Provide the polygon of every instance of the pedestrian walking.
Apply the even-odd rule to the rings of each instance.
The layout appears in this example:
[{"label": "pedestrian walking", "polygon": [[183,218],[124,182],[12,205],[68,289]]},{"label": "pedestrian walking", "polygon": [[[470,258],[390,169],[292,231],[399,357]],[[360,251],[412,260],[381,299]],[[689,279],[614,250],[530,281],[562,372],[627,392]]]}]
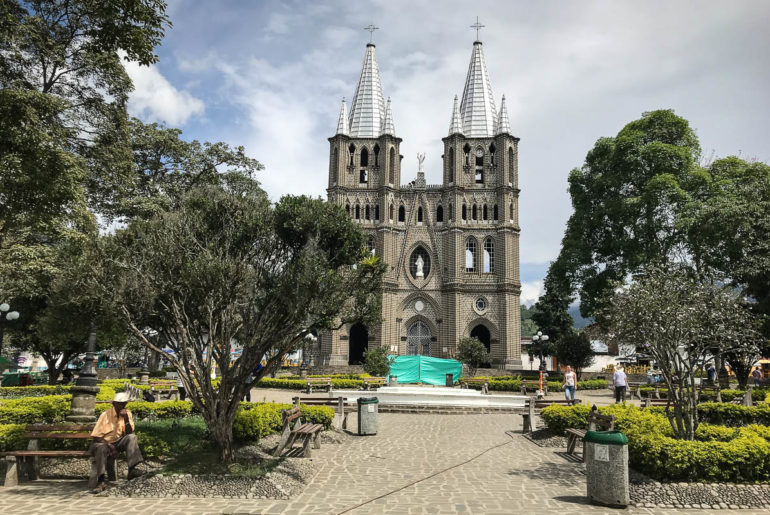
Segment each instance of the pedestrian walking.
[{"label": "pedestrian walking", "polygon": [[618,403],[622,402],[624,398],[627,385],[627,377],[624,371],[623,367],[619,367],[613,374],[613,384],[615,392],[615,402]]},{"label": "pedestrian walking", "polygon": [[565,371],[563,375],[563,380],[562,387],[565,393],[565,399],[571,404],[573,404],[575,399],[575,394],[577,387],[577,381],[576,374],[570,366],[567,366]]}]

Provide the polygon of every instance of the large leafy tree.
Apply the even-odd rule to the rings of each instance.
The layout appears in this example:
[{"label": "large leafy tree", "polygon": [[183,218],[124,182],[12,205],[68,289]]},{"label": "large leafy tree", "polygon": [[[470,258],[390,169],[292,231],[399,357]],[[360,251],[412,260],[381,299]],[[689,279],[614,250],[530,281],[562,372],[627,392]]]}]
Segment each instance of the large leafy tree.
[{"label": "large leafy tree", "polygon": [[[261,375],[278,366],[286,353],[295,348],[306,335],[358,320],[370,325],[380,322],[381,278],[385,268],[378,258],[363,252],[365,237],[339,206],[304,197],[285,197],[274,207],[256,182],[240,173],[225,174],[223,184],[193,188],[184,196],[176,209],[160,213],[149,221],[137,220],[104,241],[104,266],[95,272],[105,302],[112,302],[136,337],[157,353],[168,347],[175,352],[166,356],[178,371],[196,408],[200,411],[219,446],[223,462],[232,460],[232,423],[246,387],[245,381],[265,354],[271,355]],[[234,362],[230,362],[230,345],[237,342],[244,350]],[[218,386],[208,374],[215,364],[222,375]]]},{"label": "large leafy tree", "polygon": [[571,331],[555,342],[555,348],[554,355],[561,364],[570,366],[574,368],[578,377],[580,377],[581,370],[590,366],[595,361],[595,354],[588,335],[584,332]]},{"label": "large leafy tree", "polygon": [[670,403],[665,409],[676,437],[693,440],[698,424],[697,406],[698,398],[695,375],[706,360],[714,356],[742,349],[755,348],[763,340],[758,330],[760,320],[742,305],[742,300],[733,289],[719,284],[702,282],[689,270],[683,267],[664,269],[652,267],[636,277],[633,283],[625,289],[620,289],[612,295],[602,316],[607,340],[630,344],[643,349],[650,354],[661,369],[667,386]]}]

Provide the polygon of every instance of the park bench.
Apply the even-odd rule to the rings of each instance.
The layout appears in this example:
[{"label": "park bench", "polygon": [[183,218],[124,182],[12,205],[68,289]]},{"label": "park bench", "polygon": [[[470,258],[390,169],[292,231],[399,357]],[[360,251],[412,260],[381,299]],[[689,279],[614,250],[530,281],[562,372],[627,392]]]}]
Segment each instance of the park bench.
[{"label": "park bench", "polygon": [[642,407],[647,408],[653,406],[667,406],[668,404],[668,400],[666,399],[657,399],[649,397],[646,397],[643,401],[644,403]]},{"label": "park bench", "polygon": [[722,402],[721,391],[720,387],[717,382],[713,385],[708,385],[701,383],[698,390],[698,395],[699,401],[702,397],[706,400],[712,400],[715,402]]},{"label": "park bench", "polygon": [[540,399],[536,396],[532,396],[526,400],[523,412],[521,413],[523,417],[523,433],[531,433],[534,429],[534,417],[542,409],[551,405],[558,405],[579,404],[583,401],[580,399],[575,399],[574,401],[560,400],[550,400]]},{"label": "park bench", "polygon": [[[614,425],[615,417],[610,415],[602,415],[594,411],[590,411],[588,418],[588,427],[590,431],[605,430],[610,430],[614,429]],[[567,448],[567,454],[573,454],[578,440],[582,441],[584,445],[583,454],[585,460],[585,445],[584,438],[587,432],[587,430],[583,429],[570,428],[565,431],[568,437]]]},{"label": "park bench", "polygon": [[380,387],[386,384],[386,377],[363,377],[364,385],[363,390],[369,390],[371,386]]},{"label": "park bench", "polygon": [[468,378],[466,379],[460,379],[461,387],[466,389],[470,388],[479,389],[482,394],[489,394],[489,387],[488,380],[484,378]]},{"label": "park bench", "polygon": [[627,382],[626,392],[626,396],[630,399],[636,396],[640,400],[642,400],[640,389],[644,386],[648,386],[646,382]]},{"label": "park bench", "polygon": [[347,399],[343,397],[303,397],[295,396],[293,399],[293,403],[297,408],[301,403],[310,406],[327,406],[335,409],[335,414],[338,418],[338,422],[337,425],[338,429],[347,429],[347,422],[348,414],[356,411],[356,406],[346,404]]},{"label": "park bench", "polygon": [[331,382],[331,378],[325,377],[321,378],[306,378],[306,393],[312,394],[314,389],[323,389],[328,392],[331,392],[332,385]]},{"label": "park bench", "polygon": [[163,395],[165,395],[167,400],[178,399],[179,392],[175,386],[167,388],[160,387],[156,387],[156,385],[151,384],[150,389],[150,394],[159,400],[161,400]]},{"label": "park bench", "polygon": [[[530,389],[534,391],[540,390],[540,385],[539,380],[522,380],[521,393],[522,395],[526,395]],[[543,395],[547,395],[548,391],[547,381],[544,377],[543,384]]]},{"label": "park bench", "polygon": [[[39,478],[39,458],[74,458],[79,459],[92,458],[91,452],[87,450],[40,450],[40,440],[90,440],[94,424],[77,425],[73,424],[33,424],[26,427],[23,437],[29,440],[27,450],[0,452],[0,457],[4,457],[6,462],[5,481],[5,487],[16,486],[21,478],[35,480]],[[107,463],[107,472],[108,480],[115,481],[117,477],[117,464],[115,458],[109,457]],[[91,459],[91,470],[89,478],[89,488],[94,488],[98,480],[95,461]]]},{"label": "park bench", "polygon": [[305,457],[310,457],[311,453],[310,444],[312,439],[315,449],[320,449],[320,443],[319,436],[323,428],[322,424],[317,424],[303,423],[301,419],[301,411],[299,407],[295,407],[289,410],[282,410],[282,434],[279,443],[274,452],[274,456],[279,457],[284,449],[288,449],[288,454],[293,453],[292,448],[295,443],[302,443],[301,455]]}]

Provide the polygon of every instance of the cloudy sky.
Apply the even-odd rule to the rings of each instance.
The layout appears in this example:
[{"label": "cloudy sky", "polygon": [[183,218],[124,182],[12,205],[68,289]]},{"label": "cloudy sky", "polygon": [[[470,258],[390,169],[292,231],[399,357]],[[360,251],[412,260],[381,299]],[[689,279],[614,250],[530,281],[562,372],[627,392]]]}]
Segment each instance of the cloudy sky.
[{"label": "cloudy sky", "polygon": [[173,24],[158,51],[160,62],[150,68],[127,65],[136,87],[129,109],[144,121],[158,121],[183,129],[186,138],[241,144],[267,167],[259,179],[273,200],[286,193],[325,196],[328,165],[328,138],[334,134],[341,97],[352,98],[370,33],[361,29],[372,22],[380,28],[374,36],[385,97],[391,97],[396,132],[403,140],[403,183],[417,174],[416,152],[425,152],[427,182],[440,183],[441,138],[447,134],[454,94],[461,95],[475,34],[469,27],[478,15],[485,28],[480,31],[496,104],[505,93],[513,133],[520,138],[520,200],[522,302],[536,298],[549,263],[557,256],[565,223],[572,212],[565,184],[570,169],[581,166],[587,152],[599,137],[612,135],[646,111],[671,107],[695,127],[706,157],[734,155],[770,162],[770,2],[758,1],[474,1],[324,1],[170,0],[169,11]]}]

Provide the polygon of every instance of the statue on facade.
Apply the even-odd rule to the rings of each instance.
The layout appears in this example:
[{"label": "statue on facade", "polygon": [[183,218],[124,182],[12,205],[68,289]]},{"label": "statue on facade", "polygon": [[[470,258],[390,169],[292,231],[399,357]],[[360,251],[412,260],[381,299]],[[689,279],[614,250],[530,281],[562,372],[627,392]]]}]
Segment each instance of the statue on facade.
[{"label": "statue on facade", "polygon": [[416,267],[416,272],[415,277],[424,277],[423,266],[424,268],[424,261],[421,255],[418,255],[417,259],[415,263]]},{"label": "statue on facade", "polygon": [[424,173],[424,167],[425,153],[418,153],[417,156],[419,165],[418,169],[418,173]]}]

